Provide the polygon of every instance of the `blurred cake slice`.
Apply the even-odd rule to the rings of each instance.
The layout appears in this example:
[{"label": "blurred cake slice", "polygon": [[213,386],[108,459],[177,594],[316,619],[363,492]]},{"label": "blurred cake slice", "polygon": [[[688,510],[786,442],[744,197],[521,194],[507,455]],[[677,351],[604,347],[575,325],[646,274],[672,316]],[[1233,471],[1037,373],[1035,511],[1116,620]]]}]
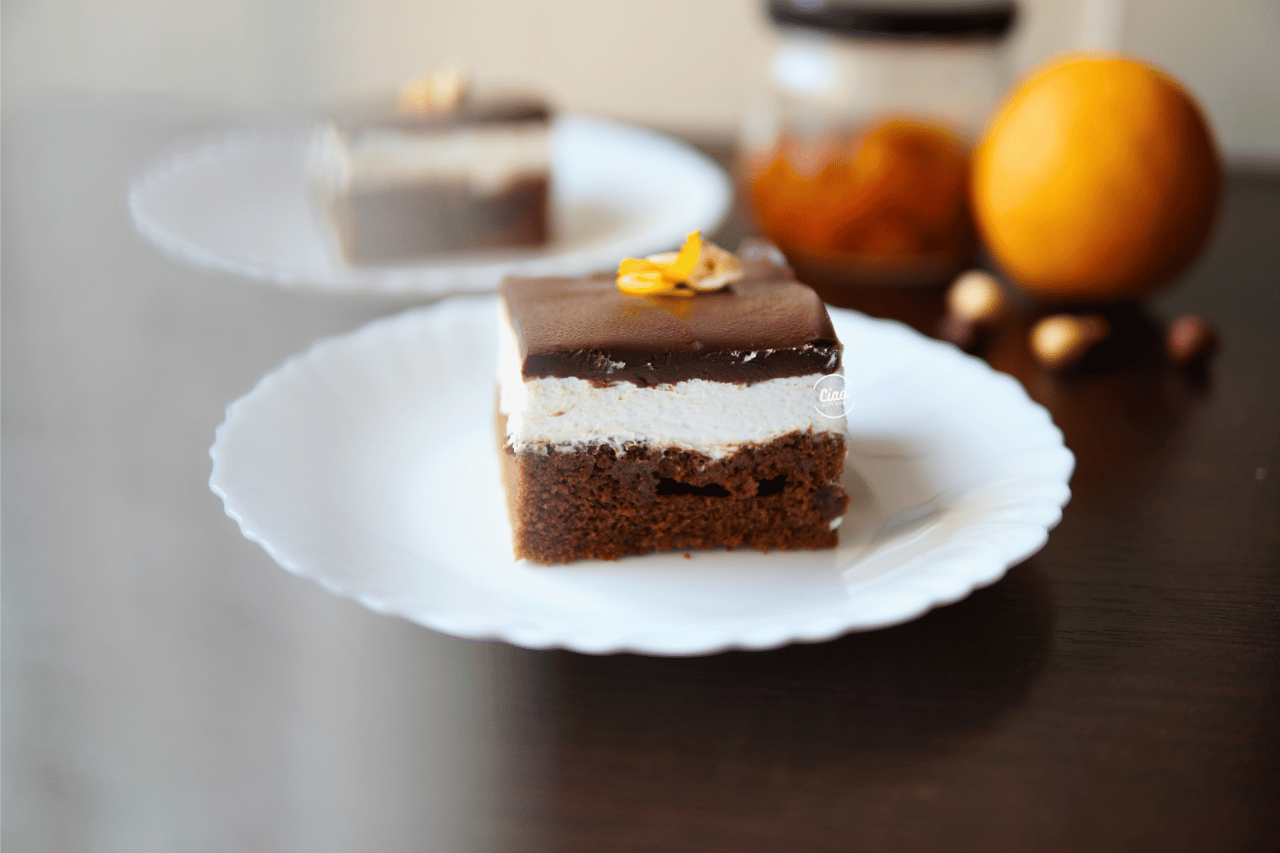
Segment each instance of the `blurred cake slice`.
[{"label": "blurred cake slice", "polygon": [[328,123],[312,148],[308,170],[321,208],[344,260],[351,265],[391,265],[443,256],[546,245],[550,238],[550,159],[549,138],[551,111],[545,102],[529,95],[473,95],[467,82],[455,73],[428,76],[403,90],[395,108],[377,109]]}]

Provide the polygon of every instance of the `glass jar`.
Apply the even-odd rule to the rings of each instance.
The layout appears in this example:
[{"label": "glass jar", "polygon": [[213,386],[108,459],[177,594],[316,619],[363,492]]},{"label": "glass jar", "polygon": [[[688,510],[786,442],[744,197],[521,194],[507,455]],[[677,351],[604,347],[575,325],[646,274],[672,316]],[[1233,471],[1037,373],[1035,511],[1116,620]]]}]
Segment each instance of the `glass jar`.
[{"label": "glass jar", "polygon": [[775,241],[801,276],[816,281],[862,285],[928,285],[944,283],[972,262],[977,243],[968,205],[969,152],[1006,83],[999,46],[1016,18],[1013,2],[946,4],[839,2],[832,0],[771,0],[767,10],[784,35],[771,61],[771,92],[748,111],[740,134],[739,169],[746,197],[763,233]]}]

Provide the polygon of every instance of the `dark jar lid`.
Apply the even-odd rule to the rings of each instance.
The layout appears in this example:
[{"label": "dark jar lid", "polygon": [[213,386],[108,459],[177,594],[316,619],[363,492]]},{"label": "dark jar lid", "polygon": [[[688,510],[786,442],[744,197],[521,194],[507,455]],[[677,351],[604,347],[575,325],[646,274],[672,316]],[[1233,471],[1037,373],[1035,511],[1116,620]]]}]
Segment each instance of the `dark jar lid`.
[{"label": "dark jar lid", "polygon": [[767,0],[770,19],[782,27],[809,29],[852,38],[915,41],[999,41],[1009,32],[1017,16],[1017,4],[1011,0],[1000,2],[921,3],[863,2],[859,0]]}]

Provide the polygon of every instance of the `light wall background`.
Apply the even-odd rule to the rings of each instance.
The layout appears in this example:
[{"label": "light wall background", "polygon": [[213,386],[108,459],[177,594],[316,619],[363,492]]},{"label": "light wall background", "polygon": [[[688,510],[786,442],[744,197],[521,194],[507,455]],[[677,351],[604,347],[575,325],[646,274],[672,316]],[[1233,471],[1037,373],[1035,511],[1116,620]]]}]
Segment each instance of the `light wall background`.
[{"label": "light wall background", "polygon": [[[6,104],[50,97],[66,89],[157,94],[203,108],[253,115],[299,115],[388,89],[431,68],[452,65],[471,68],[481,80],[527,82],[551,94],[563,107],[700,134],[731,133],[746,103],[764,87],[767,62],[777,40],[763,13],[764,0],[490,0],[486,3],[425,0],[6,0],[3,7],[3,79]],[[1055,52],[1076,47],[1118,47],[1154,61],[1183,81],[1205,105],[1228,157],[1280,163],[1280,3],[1275,0],[1022,0],[1023,16],[1009,47],[1013,70],[1025,70]]]}]

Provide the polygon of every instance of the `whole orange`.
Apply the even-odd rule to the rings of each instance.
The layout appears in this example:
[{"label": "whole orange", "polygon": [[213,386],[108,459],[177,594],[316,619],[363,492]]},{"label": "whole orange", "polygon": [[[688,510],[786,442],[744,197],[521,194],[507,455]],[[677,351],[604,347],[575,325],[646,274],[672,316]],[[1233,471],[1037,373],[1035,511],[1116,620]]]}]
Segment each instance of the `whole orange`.
[{"label": "whole orange", "polygon": [[1053,61],[1032,73],[1013,90],[993,119],[974,154],[971,193],[975,218],[988,248],[1010,277],[1031,293],[1047,301],[1112,300],[1140,297],[1166,284],[1190,263],[1207,238],[1221,194],[1222,167],[1208,124],[1193,98],[1167,74],[1136,60],[1116,55],[1079,54]]}]

